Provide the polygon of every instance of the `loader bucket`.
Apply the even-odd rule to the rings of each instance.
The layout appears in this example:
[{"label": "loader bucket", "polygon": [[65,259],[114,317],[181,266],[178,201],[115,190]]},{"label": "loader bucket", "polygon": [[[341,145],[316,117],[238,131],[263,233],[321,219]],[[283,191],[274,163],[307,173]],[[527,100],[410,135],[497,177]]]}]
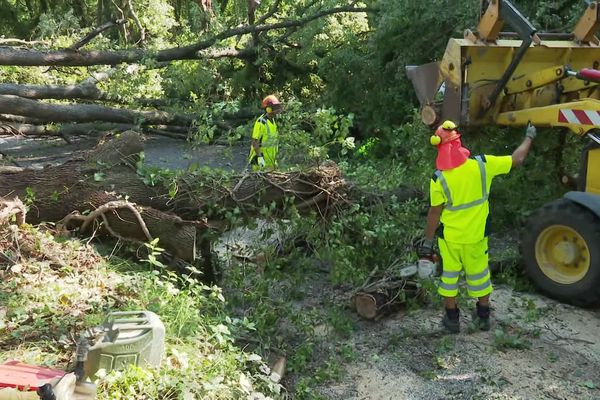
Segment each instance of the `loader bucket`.
[{"label": "loader bucket", "polygon": [[412,84],[418,99],[421,106],[432,103],[436,94],[440,88],[442,81],[439,66],[439,61],[418,66],[405,66],[407,75]]},{"label": "loader bucket", "polygon": [[420,108],[421,120],[427,125],[432,127],[444,119],[450,119],[457,123],[460,123],[460,104],[461,100],[460,96],[460,92],[456,85],[449,81],[444,81],[443,71],[441,70],[439,62],[434,62],[418,66],[406,66],[406,72],[408,77],[412,84],[420,104]]}]

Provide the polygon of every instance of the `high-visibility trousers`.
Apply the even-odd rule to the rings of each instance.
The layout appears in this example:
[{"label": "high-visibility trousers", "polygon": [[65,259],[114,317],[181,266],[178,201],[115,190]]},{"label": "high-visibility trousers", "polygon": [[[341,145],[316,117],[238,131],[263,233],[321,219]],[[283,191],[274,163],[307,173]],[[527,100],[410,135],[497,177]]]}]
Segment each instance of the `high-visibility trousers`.
[{"label": "high-visibility trousers", "polygon": [[488,239],[486,238],[479,242],[472,244],[461,244],[450,242],[440,238],[438,241],[443,266],[443,270],[440,283],[438,287],[438,293],[444,297],[456,297],[458,294],[458,286],[461,273],[464,269],[467,286],[468,295],[475,298],[483,297],[490,294],[493,290],[490,273],[488,265]]}]

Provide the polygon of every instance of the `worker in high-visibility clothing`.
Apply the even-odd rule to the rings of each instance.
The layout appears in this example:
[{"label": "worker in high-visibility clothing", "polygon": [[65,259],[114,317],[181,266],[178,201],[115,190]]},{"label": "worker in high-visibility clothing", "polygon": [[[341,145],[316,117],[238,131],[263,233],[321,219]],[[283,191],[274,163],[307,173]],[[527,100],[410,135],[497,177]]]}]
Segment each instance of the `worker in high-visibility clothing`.
[{"label": "worker in high-visibility clothing", "polygon": [[262,101],[261,105],[265,112],[256,120],[253,128],[250,152],[248,157],[249,163],[254,171],[274,170],[277,168],[278,138],[277,126],[274,117],[282,111],[282,104],[275,95],[268,95]]},{"label": "worker in high-visibility clothing", "polygon": [[455,122],[445,120],[430,139],[432,145],[437,146],[436,170],[430,182],[430,206],[424,238],[420,240],[417,246],[417,253],[420,259],[432,259],[434,238],[437,232],[439,250],[442,261],[443,269],[437,292],[444,298],[445,312],[442,321],[443,326],[452,333],[458,333],[460,329],[459,310],[456,299],[459,292],[459,277],[464,269],[468,295],[478,299],[473,315],[473,323],[481,330],[490,330],[490,295],[493,291],[488,264],[488,225],[489,205],[488,201],[492,180],[497,176],[509,173],[511,169],[521,165],[529,152],[532,142],[536,135],[536,128],[530,123],[526,130],[526,136],[511,156],[483,155],[472,157],[469,150],[463,146]]}]

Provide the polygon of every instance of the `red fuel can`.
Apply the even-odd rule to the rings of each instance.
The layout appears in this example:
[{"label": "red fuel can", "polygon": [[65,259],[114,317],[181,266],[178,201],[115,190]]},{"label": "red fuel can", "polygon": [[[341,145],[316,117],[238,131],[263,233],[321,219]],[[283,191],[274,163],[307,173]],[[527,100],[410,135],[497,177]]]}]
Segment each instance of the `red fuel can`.
[{"label": "red fuel can", "polygon": [[35,391],[40,387],[56,378],[59,378],[65,375],[65,371],[51,369],[27,364],[13,360],[0,365],[0,388],[8,387],[23,390]]}]

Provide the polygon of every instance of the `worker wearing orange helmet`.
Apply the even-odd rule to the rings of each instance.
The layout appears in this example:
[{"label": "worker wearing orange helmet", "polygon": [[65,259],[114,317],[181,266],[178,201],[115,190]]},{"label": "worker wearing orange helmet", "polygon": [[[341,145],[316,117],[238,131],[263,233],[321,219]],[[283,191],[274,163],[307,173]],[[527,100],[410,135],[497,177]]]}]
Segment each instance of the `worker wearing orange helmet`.
[{"label": "worker wearing orange helmet", "polygon": [[282,104],[275,95],[268,95],[262,101],[261,105],[265,112],[256,120],[253,128],[251,146],[249,154],[249,163],[254,171],[273,170],[277,168],[278,138],[277,126],[274,118],[282,109]]},{"label": "worker wearing orange helmet", "polygon": [[460,329],[459,311],[457,301],[460,274],[464,270],[468,294],[478,300],[473,316],[473,323],[481,330],[490,330],[490,295],[493,290],[488,265],[488,223],[489,207],[488,198],[492,181],[496,176],[506,174],[513,168],[521,165],[529,152],[532,142],[536,135],[536,128],[530,123],[526,130],[526,137],[511,156],[480,155],[472,157],[469,150],[463,146],[456,124],[452,121],[445,121],[437,129],[435,133],[430,139],[431,144],[437,147],[436,170],[430,181],[430,206],[424,238],[417,243],[417,253],[420,259],[433,259],[433,250],[434,236],[438,235],[438,244],[443,267],[438,293],[444,298],[445,312],[442,321],[445,328],[452,333],[458,333]]}]

